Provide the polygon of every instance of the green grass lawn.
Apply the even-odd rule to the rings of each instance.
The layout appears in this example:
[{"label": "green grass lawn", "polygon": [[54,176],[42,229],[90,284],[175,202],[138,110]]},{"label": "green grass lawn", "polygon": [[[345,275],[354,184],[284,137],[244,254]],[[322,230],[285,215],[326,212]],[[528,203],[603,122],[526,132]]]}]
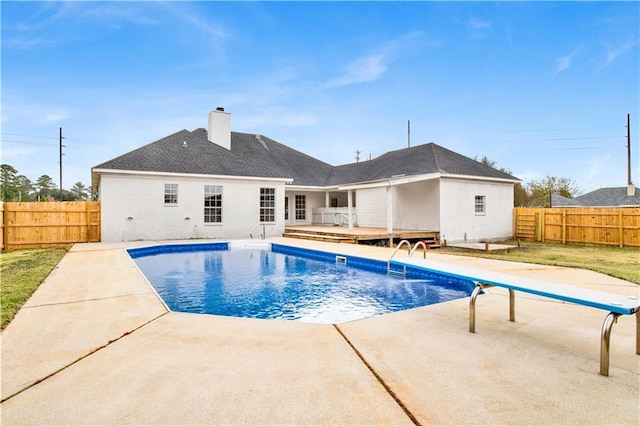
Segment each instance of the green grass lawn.
[{"label": "green grass lawn", "polygon": [[66,254],[71,246],[61,246],[52,248],[20,250],[8,252],[0,254],[0,302],[1,328],[6,327],[21,307]]},{"label": "green grass lawn", "polygon": [[[607,246],[592,246],[566,245],[550,243],[521,243],[520,248],[489,252],[448,247],[442,251],[449,254],[470,256],[520,262],[586,269],[598,272],[635,283],[640,285],[640,249],[628,247],[623,248]],[[513,242],[505,242],[505,244],[516,244]]]}]

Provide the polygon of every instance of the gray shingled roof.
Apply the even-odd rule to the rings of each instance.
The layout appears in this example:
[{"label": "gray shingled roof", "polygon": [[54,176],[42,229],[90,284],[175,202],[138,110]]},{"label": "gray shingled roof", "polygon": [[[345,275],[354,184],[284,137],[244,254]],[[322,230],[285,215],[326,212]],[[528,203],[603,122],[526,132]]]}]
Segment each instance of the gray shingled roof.
[{"label": "gray shingled roof", "polygon": [[574,198],[568,198],[556,193],[551,193],[551,205],[554,207],[581,207],[582,205]]},{"label": "gray shingled roof", "polygon": [[627,196],[627,187],[610,187],[608,188],[601,188],[574,198],[573,199],[564,197],[557,194],[552,194],[552,205],[555,207],[607,207],[632,206],[640,206],[640,190],[636,187],[634,196]]},{"label": "gray shingled roof", "polygon": [[600,206],[604,207],[611,206],[640,206],[640,190],[636,187],[634,196],[627,196],[627,187],[610,187],[608,188],[601,188],[577,197],[575,198],[582,206]]},{"label": "gray shingled roof", "polygon": [[388,152],[372,160],[335,167],[326,185],[335,185],[379,180],[401,175],[411,176],[412,175],[437,173],[446,174],[453,174],[514,180],[518,180],[517,178],[469,158],[442,147],[434,143],[430,143]]},{"label": "gray shingled roof", "polygon": [[315,186],[324,186],[333,166],[312,157],[273,140],[267,137],[260,135],[232,132],[231,151],[242,156],[262,163],[272,170],[278,170],[292,179],[294,185]]},{"label": "gray shingled roof", "polygon": [[371,160],[334,167],[264,136],[244,133],[231,132],[231,151],[208,141],[206,129],[198,129],[191,132],[183,130],[96,166],[95,169],[105,169],[222,175],[293,179],[293,184],[305,186],[330,186],[379,180],[401,175],[411,175],[437,173],[517,180],[512,176],[432,143],[393,151]]},{"label": "gray shingled roof", "polygon": [[[96,166],[95,169],[109,169],[140,171],[242,176],[276,178],[289,178],[288,174],[263,162],[255,161],[208,141],[205,129],[198,129],[192,132],[183,130]],[[232,144],[235,139],[232,134]]]}]

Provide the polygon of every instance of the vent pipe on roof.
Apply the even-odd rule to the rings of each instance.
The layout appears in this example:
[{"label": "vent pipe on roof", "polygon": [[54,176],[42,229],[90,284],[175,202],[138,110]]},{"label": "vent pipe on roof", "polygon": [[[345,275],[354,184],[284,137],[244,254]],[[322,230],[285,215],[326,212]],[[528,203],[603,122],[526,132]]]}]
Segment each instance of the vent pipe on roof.
[{"label": "vent pipe on roof", "polygon": [[217,107],[216,110],[209,112],[208,119],[208,140],[228,150],[231,148],[231,120],[230,113],[224,111],[224,107]]}]

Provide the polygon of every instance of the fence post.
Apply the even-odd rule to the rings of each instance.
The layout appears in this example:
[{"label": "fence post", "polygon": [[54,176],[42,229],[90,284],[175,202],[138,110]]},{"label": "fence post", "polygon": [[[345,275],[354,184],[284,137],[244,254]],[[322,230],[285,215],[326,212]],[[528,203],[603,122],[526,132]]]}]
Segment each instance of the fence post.
[{"label": "fence post", "polygon": [[563,209],[562,212],[562,244],[566,244],[566,209]]},{"label": "fence post", "polygon": [[623,210],[619,208],[618,217],[619,238],[619,247],[622,248],[624,247],[624,237],[623,216]]},{"label": "fence post", "polygon": [[2,227],[2,231],[0,234],[0,238],[2,239],[0,242],[1,250],[4,251],[5,245],[5,221],[4,202],[0,202],[0,226]]},{"label": "fence post", "polygon": [[86,205],[86,216],[87,236],[87,242],[91,242],[92,241],[91,234],[92,227],[91,226],[91,202],[89,201],[90,202],[86,202],[85,207]]}]

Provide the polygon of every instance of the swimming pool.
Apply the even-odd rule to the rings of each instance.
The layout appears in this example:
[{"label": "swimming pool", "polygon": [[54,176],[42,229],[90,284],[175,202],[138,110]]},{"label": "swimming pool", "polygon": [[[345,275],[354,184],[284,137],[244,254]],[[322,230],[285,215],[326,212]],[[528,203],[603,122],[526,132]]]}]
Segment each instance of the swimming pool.
[{"label": "swimming pool", "polygon": [[469,296],[474,286],[471,281],[439,274],[411,266],[406,267],[406,274],[387,274],[387,262],[268,243],[225,242],[221,243],[167,245],[128,249],[129,254],[169,309],[173,311],[253,318],[292,320],[305,322],[335,324],[456,299]]}]

